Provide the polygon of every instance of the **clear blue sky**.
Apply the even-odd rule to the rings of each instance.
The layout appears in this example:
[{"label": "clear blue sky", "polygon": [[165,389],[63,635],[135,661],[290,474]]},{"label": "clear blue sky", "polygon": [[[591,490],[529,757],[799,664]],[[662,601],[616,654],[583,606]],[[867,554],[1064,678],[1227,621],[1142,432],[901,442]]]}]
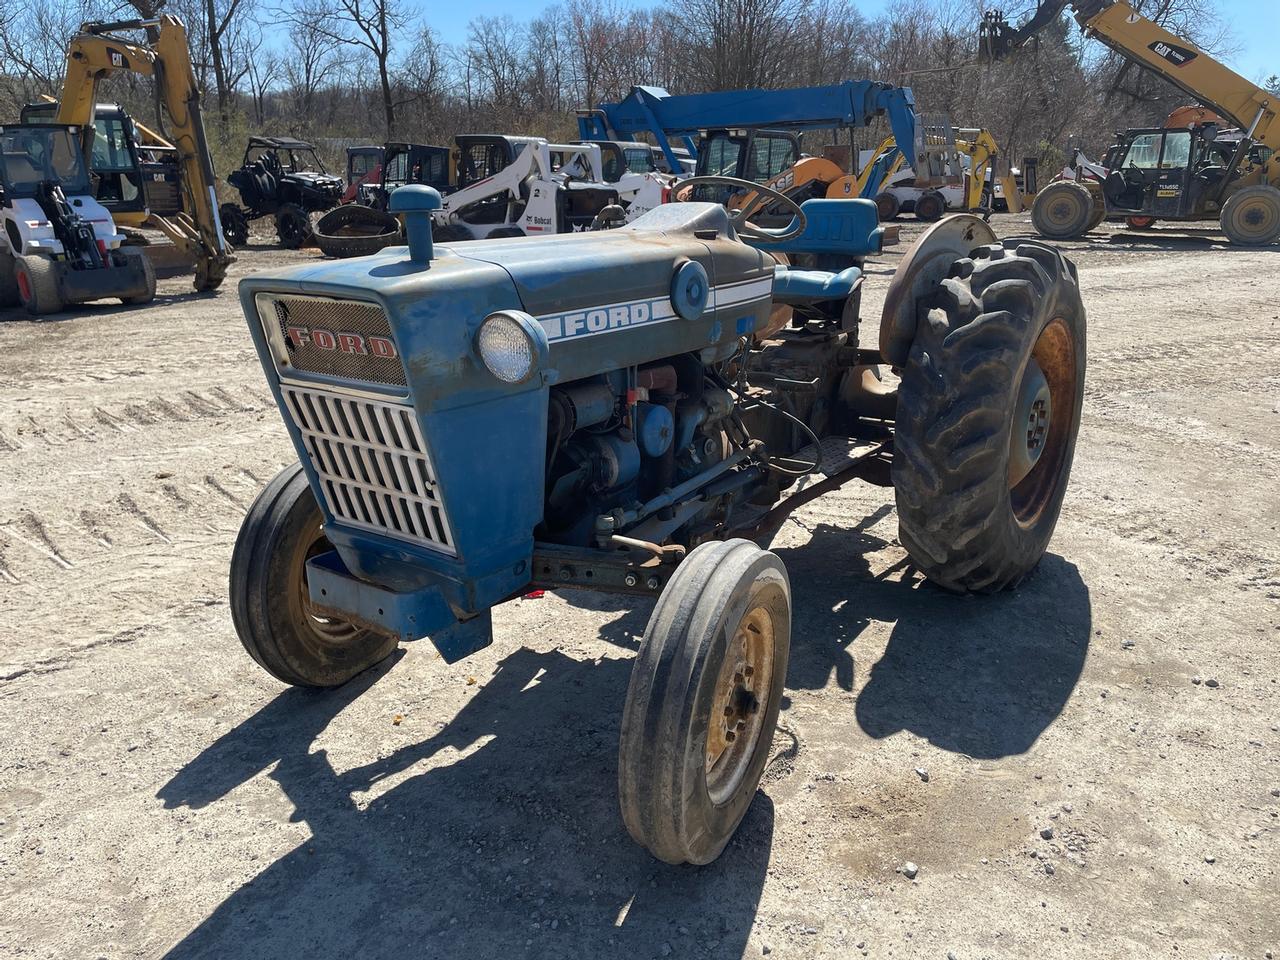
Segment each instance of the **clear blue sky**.
[{"label": "clear blue sky", "polygon": [[[1217,0],[1216,7],[1233,32],[1239,52],[1226,60],[1229,67],[1255,81],[1280,73],[1280,55],[1277,51],[1277,41],[1280,37],[1280,3],[1275,0]],[[445,42],[458,43],[465,40],[468,21],[479,15],[497,16],[508,14],[518,20],[528,19],[550,4],[512,0],[484,0],[476,4],[427,2],[423,0],[409,0],[409,7],[417,7]],[[856,5],[868,16],[880,15],[888,5],[888,0],[855,0]],[[992,0],[992,5],[1012,10],[1018,7],[1017,1],[998,3]],[[638,0],[627,1],[639,7]]]}]

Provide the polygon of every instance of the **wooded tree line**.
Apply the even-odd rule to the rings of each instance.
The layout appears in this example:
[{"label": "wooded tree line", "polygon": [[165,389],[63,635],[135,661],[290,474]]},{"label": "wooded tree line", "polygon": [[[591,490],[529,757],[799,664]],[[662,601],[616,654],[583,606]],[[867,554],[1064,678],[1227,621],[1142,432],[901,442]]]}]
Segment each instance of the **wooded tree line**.
[{"label": "wooded tree line", "polygon": [[[1068,17],[1009,62],[976,66],[976,27],[984,4],[967,0],[898,0],[883,14],[868,18],[853,0],[669,0],[641,10],[618,0],[559,0],[528,21],[481,15],[472,20],[463,43],[445,44],[412,0],[27,0],[0,0],[0,118],[16,117],[20,104],[60,91],[65,43],[81,22],[171,12],[186,23],[222,173],[237,162],[248,132],[274,133],[321,141],[335,154],[341,142],[400,140],[445,144],[457,132],[494,132],[575,138],[575,109],[619,98],[635,84],[657,85],[676,93],[752,87],[783,88],[868,78],[912,87],[922,115],[947,115],[958,125],[988,127],[1013,162],[1030,153],[1055,166],[1070,136],[1079,136],[1091,154],[1098,154],[1119,128],[1157,123],[1187,98],[1173,87],[1082,36]],[[1139,11],[1229,62],[1230,44],[1210,0],[1136,0]],[[143,80],[121,77],[103,97],[124,102],[145,122],[154,112]],[[856,135],[859,145],[872,146],[885,131],[876,128]],[[815,151],[832,136],[822,131],[808,135],[805,148]],[[1029,8],[1007,7],[1011,20]]]}]

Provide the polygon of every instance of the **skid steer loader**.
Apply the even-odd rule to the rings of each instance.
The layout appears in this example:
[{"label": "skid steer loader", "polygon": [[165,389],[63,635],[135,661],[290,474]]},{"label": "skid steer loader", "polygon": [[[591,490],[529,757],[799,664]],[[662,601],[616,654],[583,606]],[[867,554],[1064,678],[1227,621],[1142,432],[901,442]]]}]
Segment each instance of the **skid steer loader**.
[{"label": "skid steer loader", "polygon": [[156,276],[150,262],[138,247],[122,247],[125,237],[116,228],[109,211],[95,199],[81,147],[81,128],[66,124],[19,124],[0,127],[0,307],[21,304],[31,315],[59,312],[65,305],[115,297],[127,304],[146,303],[155,297]]}]

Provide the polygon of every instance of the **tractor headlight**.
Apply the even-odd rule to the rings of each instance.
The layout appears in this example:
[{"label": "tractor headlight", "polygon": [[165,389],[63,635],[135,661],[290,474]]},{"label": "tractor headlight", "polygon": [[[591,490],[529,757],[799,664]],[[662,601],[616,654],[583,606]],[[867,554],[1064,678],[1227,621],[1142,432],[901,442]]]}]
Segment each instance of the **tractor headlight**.
[{"label": "tractor headlight", "polygon": [[481,324],[476,336],[476,349],[483,363],[494,376],[505,383],[518,384],[527,382],[538,368],[547,351],[546,336],[537,320],[522,311],[504,310],[489,315]]}]

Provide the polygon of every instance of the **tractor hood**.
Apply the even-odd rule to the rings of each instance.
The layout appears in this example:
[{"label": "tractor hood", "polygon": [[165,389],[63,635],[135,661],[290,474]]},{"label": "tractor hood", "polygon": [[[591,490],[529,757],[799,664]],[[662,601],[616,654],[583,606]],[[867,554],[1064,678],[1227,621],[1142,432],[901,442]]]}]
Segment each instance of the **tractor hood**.
[{"label": "tractor hood", "polygon": [[[259,356],[300,457],[326,513],[326,530],[348,572],[402,591],[437,585],[457,611],[480,612],[528,582],[533,531],[542,518],[550,386],[693,352],[709,363],[728,357],[769,318],[774,260],[737,240],[723,209],[707,204],[672,204],[638,219],[629,229],[555,237],[490,240],[437,246],[430,261],[412,261],[407,247],[389,248],[372,257],[311,264],[242,280],[239,292]],[[534,367],[521,383],[506,382],[490,371],[479,355],[476,335],[485,319],[499,310],[520,312],[533,343]],[[397,485],[393,493],[420,512],[411,532],[365,514],[347,495],[386,494],[395,480],[366,465],[389,455],[421,472],[428,491]]]}]

